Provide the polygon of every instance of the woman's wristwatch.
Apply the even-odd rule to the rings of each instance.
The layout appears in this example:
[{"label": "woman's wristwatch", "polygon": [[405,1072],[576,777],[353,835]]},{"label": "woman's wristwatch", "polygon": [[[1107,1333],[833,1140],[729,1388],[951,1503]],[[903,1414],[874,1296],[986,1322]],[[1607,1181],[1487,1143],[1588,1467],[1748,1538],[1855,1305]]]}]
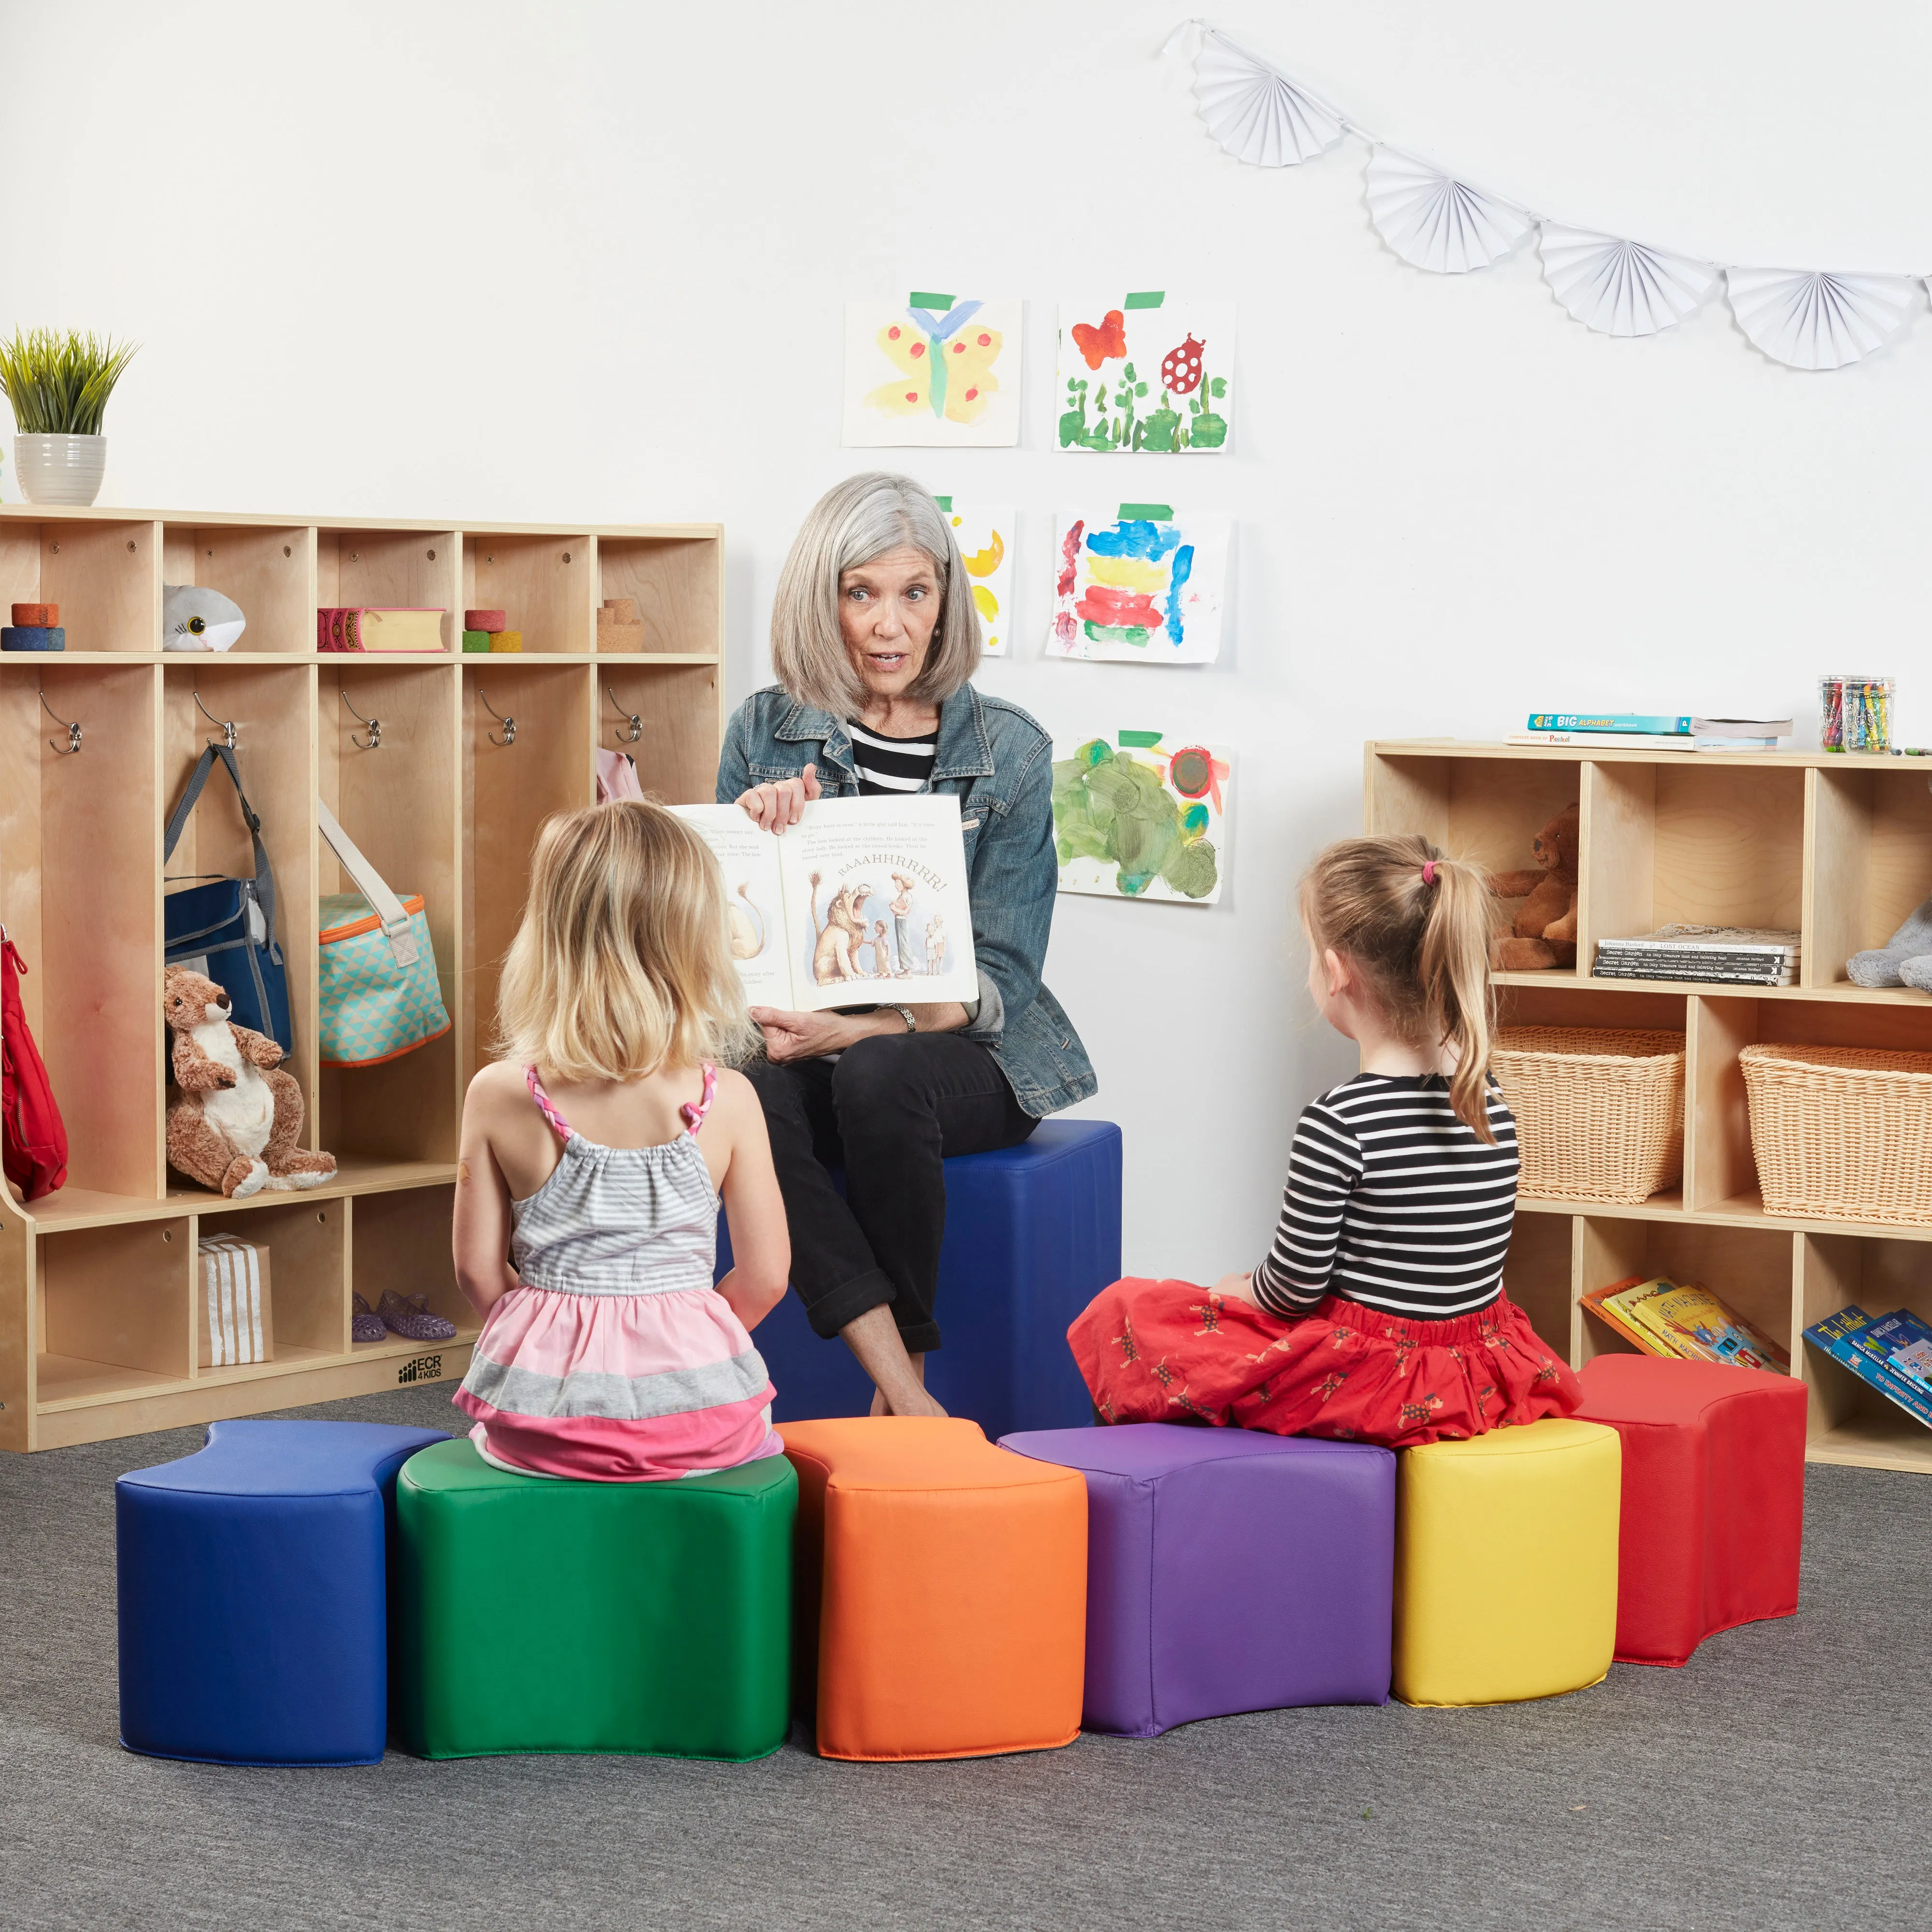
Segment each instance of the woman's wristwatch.
[{"label": "woman's wristwatch", "polygon": [[904,1022],[908,1034],[916,1034],[918,1030],[915,1015],[910,1007],[904,1004],[895,1002],[881,1003],[879,1010],[890,1010],[898,1014]]}]

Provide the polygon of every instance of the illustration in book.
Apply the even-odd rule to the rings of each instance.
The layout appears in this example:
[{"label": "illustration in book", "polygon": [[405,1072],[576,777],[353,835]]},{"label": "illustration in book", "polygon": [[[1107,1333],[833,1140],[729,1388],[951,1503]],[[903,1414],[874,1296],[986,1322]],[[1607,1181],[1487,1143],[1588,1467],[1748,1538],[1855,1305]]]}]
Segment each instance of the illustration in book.
[{"label": "illustration in book", "polygon": [[1232,520],[1216,515],[1177,516],[1167,504],[1123,503],[1112,513],[1088,512],[1056,520],[1056,607],[1048,646],[1048,655],[1083,659],[1177,664],[1212,662],[1218,657]]},{"label": "illustration in book", "polygon": [[1060,892],[1213,904],[1220,897],[1224,874],[1226,829],[1231,801],[1232,752],[1225,746],[1210,746],[1149,730],[1123,730],[1081,740],[1055,740],[1052,800]]},{"label": "illustration in book", "polygon": [[874,1004],[971,1001],[979,992],[958,800],[949,794],[820,800],[808,806],[800,821],[780,836],[760,830],[736,805],[674,807],[706,840],[721,866],[729,913],[731,948],[749,1004],[803,1012]]},{"label": "illustration in book", "polygon": [[1061,448],[1108,453],[1204,453],[1226,448],[1232,412],[1235,311],[1233,304],[1195,302],[1153,292],[1060,303],[1056,392],[1059,404],[1058,444]]},{"label": "illustration in book", "polygon": [[1007,655],[1011,622],[1014,512],[1010,506],[994,507],[940,495],[934,500],[951,526],[962,554],[981,630],[982,650],[986,656]]},{"label": "illustration in book", "polygon": [[1018,298],[974,298],[915,290],[904,299],[848,303],[846,315],[842,442],[847,447],[979,447],[1016,445],[1018,438],[1022,304]]}]

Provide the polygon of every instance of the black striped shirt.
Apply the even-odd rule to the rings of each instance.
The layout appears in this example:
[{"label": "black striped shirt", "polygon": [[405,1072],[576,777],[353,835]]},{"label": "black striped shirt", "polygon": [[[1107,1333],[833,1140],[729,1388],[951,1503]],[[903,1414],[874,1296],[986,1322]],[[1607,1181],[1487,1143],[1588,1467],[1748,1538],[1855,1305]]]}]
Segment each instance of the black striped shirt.
[{"label": "black striped shirt", "polygon": [[1278,1315],[1304,1314],[1328,1293],[1408,1319],[1442,1319],[1478,1310],[1496,1300],[1512,1230],[1519,1166],[1515,1122],[1492,1076],[1487,1112],[1496,1144],[1484,1144],[1453,1112],[1446,1077],[1362,1074],[1328,1092],[1304,1110],[1294,1136],[1281,1218],[1271,1251],[1252,1276],[1256,1300]]},{"label": "black striped shirt", "polygon": [[910,739],[887,736],[850,722],[846,727],[853,748],[855,772],[860,795],[918,793],[928,784],[936,758],[937,731]]}]

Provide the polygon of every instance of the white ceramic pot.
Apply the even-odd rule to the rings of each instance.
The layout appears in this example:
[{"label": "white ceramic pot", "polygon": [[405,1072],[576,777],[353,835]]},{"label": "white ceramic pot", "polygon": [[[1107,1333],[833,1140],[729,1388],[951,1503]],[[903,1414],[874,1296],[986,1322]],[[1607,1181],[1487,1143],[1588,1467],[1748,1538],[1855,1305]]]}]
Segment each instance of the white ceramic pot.
[{"label": "white ceramic pot", "polygon": [[17,434],[14,440],[16,471],[20,488],[28,501],[38,503],[85,506],[92,504],[99,492],[104,471],[106,440],[104,436],[74,434]]}]

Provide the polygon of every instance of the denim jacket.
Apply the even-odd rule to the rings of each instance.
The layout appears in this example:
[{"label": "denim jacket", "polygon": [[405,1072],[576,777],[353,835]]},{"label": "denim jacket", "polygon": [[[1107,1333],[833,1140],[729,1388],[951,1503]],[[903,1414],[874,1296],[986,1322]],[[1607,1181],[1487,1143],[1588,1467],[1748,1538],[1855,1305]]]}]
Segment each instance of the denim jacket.
[{"label": "denim jacket", "polygon": [[[992,1049],[1022,1108],[1039,1118],[1093,1095],[1098,1084],[1086,1052],[1070,1020],[1040,979],[1057,892],[1050,739],[1028,712],[966,685],[940,706],[936,756],[928,790],[950,792],[959,797],[980,992],[977,1011],[964,1034]],[[830,713],[796,703],[776,685],[754,692],[736,712],[726,732],[716,788],[718,802],[730,802],[760,782],[799,777],[810,762],[826,797],[858,796],[850,739]]]}]

